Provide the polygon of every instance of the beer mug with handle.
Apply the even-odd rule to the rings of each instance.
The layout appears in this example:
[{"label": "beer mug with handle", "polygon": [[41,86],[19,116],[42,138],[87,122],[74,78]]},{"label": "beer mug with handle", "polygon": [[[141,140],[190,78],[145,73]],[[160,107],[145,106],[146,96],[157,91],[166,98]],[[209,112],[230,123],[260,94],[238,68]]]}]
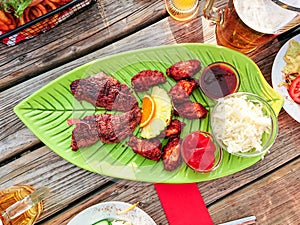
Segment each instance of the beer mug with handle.
[{"label": "beer mug with handle", "polygon": [[225,9],[214,8],[215,0],[206,0],[206,2],[203,11],[205,18],[216,22],[216,38],[218,44],[245,53],[251,52],[261,45],[274,38],[279,34],[284,32],[300,24],[300,0],[229,0]]}]

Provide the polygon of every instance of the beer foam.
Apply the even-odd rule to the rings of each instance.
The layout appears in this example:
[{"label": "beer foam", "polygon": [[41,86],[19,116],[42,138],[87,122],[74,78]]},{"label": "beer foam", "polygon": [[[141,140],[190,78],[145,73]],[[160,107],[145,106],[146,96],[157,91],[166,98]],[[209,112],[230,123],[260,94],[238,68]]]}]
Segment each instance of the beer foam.
[{"label": "beer foam", "polygon": [[281,0],[282,3],[286,4],[291,6],[300,8],[300,1],[298,0]]},{"label": "beer foam", "polygon": [[[288,10],[282,8],[270,0],[250,0],[252,1],[244,0],[233,0],[236,11],[239,16],[244,23],[251,28],[262,33],[271,34],[276,34],[279,30],[285,26],[294,19],[298,14],[295,12]],[[286,0],[288,2],[291,4],[290,1]]]}]

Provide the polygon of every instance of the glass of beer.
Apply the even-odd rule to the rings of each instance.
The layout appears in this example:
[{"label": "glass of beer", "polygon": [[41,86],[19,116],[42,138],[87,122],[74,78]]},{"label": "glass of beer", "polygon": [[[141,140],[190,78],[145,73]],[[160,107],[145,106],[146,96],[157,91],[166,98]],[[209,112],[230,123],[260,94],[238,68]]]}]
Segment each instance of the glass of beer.
[{"label": "glass of beer", "polygon": [[199,0],[165,0],[166,8],[169,14],[175,19],[180,21],[184,21],[188,20],[192,18],[196,15],[199,10]]},{"label": "glass of beer", "polygon": [[40,188],[36,190],[32,186],[26,185],[16,185],[9,188],[0,191],[0,225],[30,225],[35,223],[35,222],[41,214],[43,209],[43,203],[39,200],[43,197],[48,194],[45,190],[48,191],[48,188]]},{"label": "glass of beer", "polygon": [[262,45],[276,37],[277,35],[286,31],[296,26],[300,23],[300,17],[298,12],[289,10],[276,4],[271,0],[253,0],[249,1],[243,0],[229,0],[225,9],[214,8],[215,0],[207,0],[203,10],[204,16],[208,19],[216,22],[216,39],[218,44],[245,53],[250,53]]}]

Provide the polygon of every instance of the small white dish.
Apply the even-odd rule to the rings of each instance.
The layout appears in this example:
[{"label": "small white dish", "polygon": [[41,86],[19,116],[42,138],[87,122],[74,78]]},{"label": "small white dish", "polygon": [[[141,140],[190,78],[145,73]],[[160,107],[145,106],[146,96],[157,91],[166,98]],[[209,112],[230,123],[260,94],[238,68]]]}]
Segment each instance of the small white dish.
[{"label": "small white dish", "polygon": [[[283,107],[286,112],[294,119],[298,122],[300,123],[300,104],[295,103],[291,98],[288,93],[287,88],[283,86],[279,87],[279,84],[284,81],[283,79],[284,75],[282,71],[284,67],[286,64],[283,58],[286,53],[287,49],[288,49],[290,40],[289,40],[281,47],[275,58],[272,68],[272,85],[275,90],[281,95],[282,95],[284,99],[284,103]],[[292,38],[293,39],[298,42],[300,42],[300,33]]]},{"label": "small white dish", "polygon": [[134,225],[157,225],[154,221],[149,215],[139,208],[135,207],[127,212],[123,213],[120,213],[121,211],[126,210],[132,206],[131,204],[123,202],[113,201],[111,202],[105,202],[94,205],[84,210],[74,217],[67,225],[91,225],[103,219],[115,219],[124,220],[130,222]]}]

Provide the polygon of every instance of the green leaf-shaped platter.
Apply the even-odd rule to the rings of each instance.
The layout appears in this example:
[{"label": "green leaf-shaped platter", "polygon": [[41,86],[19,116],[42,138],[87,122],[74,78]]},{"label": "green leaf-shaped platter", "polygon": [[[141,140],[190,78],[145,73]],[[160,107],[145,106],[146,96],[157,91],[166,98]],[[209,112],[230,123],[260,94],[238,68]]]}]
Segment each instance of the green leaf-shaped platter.
[{"label": "green leaf-shaped platter", "polygon": [[[106,113],[103,109],[97,108],[86,102],[77,102],[71,93],[69,88],[72,81],[86,77],[102,71],[131,87],[131,77],[145,69],[157,70],[165,72],[168,67],[177,62],[192,59],[199,59],[202,63],[202,70],[196,75],[197,79],[204,67],[213,62],[220,61],[229,63],[236,67],[240,75],[241,84],[239,91],[251,92],[261,96],[269,102],[278,116],[283,104],[283,98],[269,86],[255,63],[245,55],[227,48],[207,44],[191,43],[157,47],[137,50],[118,54],[90,62],[63,75],[42,88],[17,105],[14,110],[17,115],[42,142],[60,156],[75,165],[84,169],[107,176],[138,181],[172,183],[185,183],[205,181],[229,175],[242,170],[254,164],[261,159],[260,157],[246,158],[236,157],[223,150],[223,159],[220,166],[214,171],[206,174],[195,172],[183,163],[177,170],[170,172],[164,170],[162,161],[157,162],[146,159],[139,155],[135,154],[127,144],[128,138],[117,144],[106,144],[98,142],[91,146],[72,151],[70,145],[74,126],[68,126],[66,122],[67,118],[81,118],[87,115]],[[209,115],[207,118],[199,120],[183,120],[187,124],[183,131],[182,137],[195,130],[201,130],[210,132]],[[198,101],[208,109],[211,109],[213,102],[198,89],[194,91],[191,97],[191,101]],[[167,83],[159,86],[168,91],[176,82],[172,79],[167,77]],[[141,107],[141,100],[145,94],[150,94],[150,92],[134,93]],[[134,131],[135,135],[139,136],[139,126]]]}]

